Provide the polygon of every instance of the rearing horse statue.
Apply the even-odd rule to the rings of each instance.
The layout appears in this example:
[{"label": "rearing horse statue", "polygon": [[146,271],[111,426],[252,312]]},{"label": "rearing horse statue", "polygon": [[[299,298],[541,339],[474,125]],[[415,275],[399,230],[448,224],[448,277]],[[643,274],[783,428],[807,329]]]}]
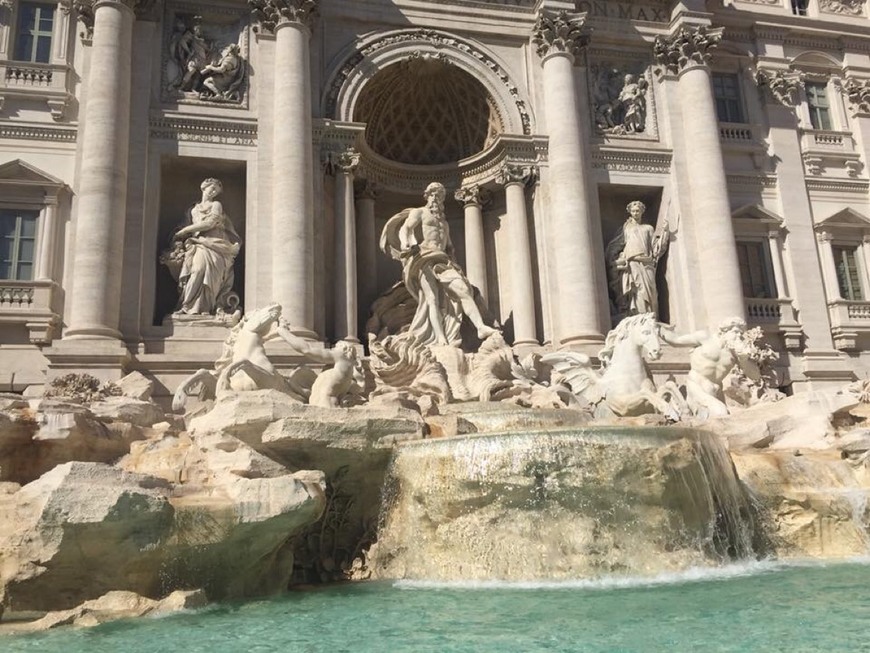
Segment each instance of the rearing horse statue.
[{"label": "rearing horse statue", "polygon": [[593,370],[589,356],[574,352],[557,352],[544,356],[541,360],[552,365],[553,369],[578,397],[586,399],[594,408],[597,416],[634,416],[652,413],[658,413],[677,421],[684,410],[685,402],[675,383],[670,381],[657,389],[647,364],[661,357],[661,343],[659,326],[653,313],[644,313],[626,318],[607,334],[604,347],[599,353],[601,372]]}]

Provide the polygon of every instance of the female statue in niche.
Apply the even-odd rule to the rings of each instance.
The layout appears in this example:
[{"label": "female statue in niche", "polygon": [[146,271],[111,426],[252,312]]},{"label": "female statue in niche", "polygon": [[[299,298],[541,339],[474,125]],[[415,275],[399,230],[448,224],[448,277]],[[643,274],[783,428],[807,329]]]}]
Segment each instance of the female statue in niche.
[{"label": "female statue in niche", "polygon": [[177,231],[173,236],[170,248],[160,259],[168,266],[178,282],[180,297],[176,314],[229,316],[235,312],[240,299],[233,291],[234,276],[233,265],[241,246],[241,241],[221,203],[216,199],[222,191],[222,182],[213,178],[208,178],[201,183],[202,199],[188,211],[190,223]]},{"label": "female statue in niche", "polygon": [[656,286],[656,269],[658,262],[665,252],[668,244],[670,232],[667,222],[658,234],[651,225],[641,223],[646,207],[641,201],[634,201],[627,204],[628,217],[619,233],[607,246],[606,253],[610,283],[614,296],[617,312],[621,317],[645,313],[658,314],[658,294]]}]

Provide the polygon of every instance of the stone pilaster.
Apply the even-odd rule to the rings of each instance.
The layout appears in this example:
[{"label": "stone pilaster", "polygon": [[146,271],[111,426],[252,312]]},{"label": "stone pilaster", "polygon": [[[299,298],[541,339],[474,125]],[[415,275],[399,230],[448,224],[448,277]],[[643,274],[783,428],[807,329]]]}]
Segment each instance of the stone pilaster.
[{"label": "stone pilaster", "polygon": [[701,287],[704,297],[707,325],[712,326],[731,316],[745,317],[745,308],[738,262],[722,151],[709,67],[713,50],[722,39],[722,29],[682,25],[669,37],[657,37],[653,48],[657,61],[664,69],[678,77],[678,89],[683,119],[685,168],[691,173],[691,202],[700,272]]},{"label": "stone pilaster", "polygon": [[315,338],[313,187],[313,161],[310,62],[311,24],[315,16],[318,3],[314,0],[249,0],[256,27],[262,33],[272,33],[275,37],[272,185],[273,300],[282,305],[284,317],[304,336]]},{"label": "stone pilaster", "polygon": [[535,166],[506,163],[501,168],[497,180],[505,189],[508,228],[510,245],[511,302],[513,307],[514,346],[538,345],[536,328],[534,284],[525,190],[527,186],[538,175]]},{"label": "stone pilaster", "polygon": [[602,247],[599,225],[592,221],[589,210],[591,192],[586,167],[591,155],[581,122],[574,68],[575,58],[588,43],[589,33],[583,17],[565,12],[541,11],[538,16],[533,32],[532,40],[542,65],[545,114],[549,140],[549,175],[550,211],[547,230],[551,241],[557,299],[556,333],[558,346],[600,342],[607,327],[599,294],[606,292],[603,262],[599,251]]},{"label": "stone pilaster", "polygon": [[488,192],[476,185],[462,187],[455,192],[455,199],[464,206],[465,264],[465,271],[470,283],[479,290],[484,300],[488,300],[488,291],[486,253],[484,235],[483,206],[486,202]]}]

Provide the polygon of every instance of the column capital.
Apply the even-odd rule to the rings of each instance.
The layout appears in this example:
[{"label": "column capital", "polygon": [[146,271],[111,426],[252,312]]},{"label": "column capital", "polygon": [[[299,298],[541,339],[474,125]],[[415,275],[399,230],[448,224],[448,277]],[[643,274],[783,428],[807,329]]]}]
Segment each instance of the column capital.
[{"label": "column capital", "polygon": [[816,238],[818,242],[823,243],[829,243],[833,241],[833,233],[826,231],[821,231],[816,233]]},{"label": "column capital", "polygon": [[95,12],[98,7],[109,5],[122,6],[135,11],[137,18],[157,20],[156,9],[158,4],[157,0],[62,0],[59,4],[60,10],[67,14],[74,10],[79,21],[82,25],[80,36],[83,43],[90,44],[93,39]]},{"label": "column capital", "polygon": [[665,68],[668,72],[676,74],[698,66],[708,67],[712,59],[712,51],[721,43],[723,28],[715,28],[711,29],[703,25],[697,26],[682,25],[676,32],[669,36],[657,36],[654,45],[654,57],[657,63]]},{"label": "column capital", "polygon": [[344,150],[327,150],[322,153],[322,163],[324,167],[324,171],[329,175],[337,175],[338,173],[353,174],[359,165],[361,160],[361,155],[355,148],[349,147]]},{"label": "column capital", "polygon": [[532,33],[532,42],[542,60],[554,55],[566,55],[572,59],[588,45],[590,39],[591,29],[586,23],[585,14],[572,14],[565,11],[554,12],[545,10],[541,10],[538,14]]},{"label": "column capital", "polygon": [[769,101],[778,103],[788,107],[794,107],[800,102],[800,92],[805,83],[805,73],[798,71],[787,71],[758,68],[753,76],[759,89],[763,91]]},{"label": "column capital", "polygon": [[253,18],[256,22],[259,30],[268,33],[274,33],[282,24],[292,24],[301,25],[310,29],[318,12],[319,0],[248,0],[248,4],[251,9]]},{"label": "column capital", "polygon": [[528,164],[508,162],[504,162],[499,171],[496,178],[496,182],[501,185],[507,186],[513,184],[519,184],[525,187],[538,177],[538,168],[533,164]]},{"label": "column capital", "polygon": [[356,200],[376,200],[380,194],[380,188],[378,184],[368,179],[360,179],[355,191]]},{"label": "column capital", "polygon": [[491,200],[491,193],[477,184],[460,187],[454,194],[454,198],[465,207],[472,206],[482,207]]}]

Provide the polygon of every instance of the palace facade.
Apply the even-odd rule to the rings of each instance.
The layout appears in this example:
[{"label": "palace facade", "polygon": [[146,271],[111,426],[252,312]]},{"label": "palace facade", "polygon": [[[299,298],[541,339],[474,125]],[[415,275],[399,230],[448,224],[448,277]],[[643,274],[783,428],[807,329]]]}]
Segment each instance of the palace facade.
[{"label": "palace facade", "polygon": [[[863,0],[600,1],[528,0],[45,0],[0,0],[0,391],[37,391],[47,380],[73,370],[113,379],[135,369],[156,380],[160,395],[170,396],[182,378],[216,360],[236,312],[278,302],[297,333],[313,340],[366,342],[369,307],[399,280],[402,268],[379,248],[380,231],[392,214],[423,202],[422,191],[434,180],[448,188],[447,217],[456,258],[517,350],[569,348],[595,353],[620,315],[620,277],[612,250],[633,200],[647,207],[642,219],[665,242],[655,272],[657,314],[682,332],[708,328],[735,316],[762,328],[779,354],[780,383],[797,392],[862,377],[870,371],[870,12]],[[208,177],[222,181],[221,204],[240,240],[225,309],[208,316],[179,312],[179,287],[170,244]],[[686,373],[686,351],[673,350],[655,365],[657,375]],[[276,361],[292,363],[292,352],[275,346]]]}]

